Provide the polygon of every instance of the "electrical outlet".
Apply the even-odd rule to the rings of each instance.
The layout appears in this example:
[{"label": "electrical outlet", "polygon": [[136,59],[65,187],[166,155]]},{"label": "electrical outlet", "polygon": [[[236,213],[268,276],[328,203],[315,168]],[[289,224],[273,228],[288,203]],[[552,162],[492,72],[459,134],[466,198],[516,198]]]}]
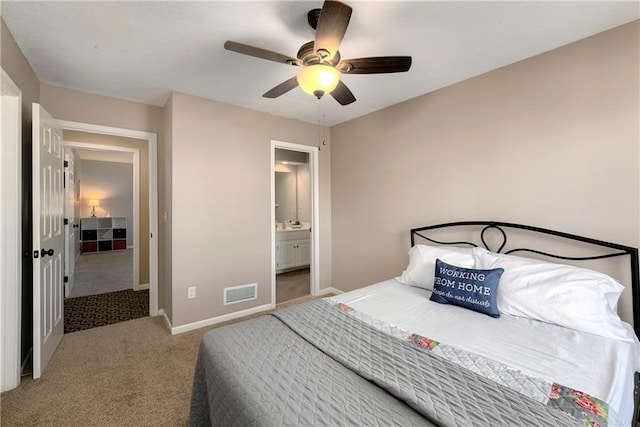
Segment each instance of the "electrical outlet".
[{"label": "electrical outlet", "polygon": [[192,299],[196,298],[196,287],[189,287],[188,290],[188,299]]}]

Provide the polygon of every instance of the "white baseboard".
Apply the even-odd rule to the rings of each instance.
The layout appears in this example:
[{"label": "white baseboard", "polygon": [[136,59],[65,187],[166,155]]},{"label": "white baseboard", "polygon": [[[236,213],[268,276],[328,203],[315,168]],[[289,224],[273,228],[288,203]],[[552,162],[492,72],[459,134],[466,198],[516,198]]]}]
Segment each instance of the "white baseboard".
[{"label": "white baseboard", "polygon": [[168,318],[164,309],[158,309],[158,316],[162,316],[164,318],[168,331],[170,331],[171,333],[172,327],[170,320]]},{"label": "white baseboard", "polygon": [[271,304],[264,304],[266,305],[259,306],[244,310],[195,322],[173,328],[165,314],[164,316],[170,329],[171,335],[175,335],[208,326],[250,315],[276,308]]},{"label": "white baseboard", "polygon": [[64,284],[65,294],[65,298],[69,298],[73,290],[75,284],[75,280],[73,283],[69,283],[69,282]]},{"label": "white baseboard", "polygon": [[330,287],[328,288],[324,288],[319,290],[317,295],[320,296],[328,294],[336,294],[336,295],[344,293],[344,291],[342,291],[336,288]]},{"label": "white baseboard", "polygon": [[146,283],[148,284],[142,284],[138,285],[138,289],[136,290],[143,290],[148,289],[150,288],[150,284]]},{"label": "white baseboard", "polygon": [[[266,305],[259,306],[244,310],[191,323],[184,325],[173,327],[164,310],[159,308],[158,315],[163,316],[167,327],[171,334],[171,335],[175,335],[187,332],[204,327],[213,325],[246,316],[274,309],[274,305],[270,304],[264,304]],[[342,294],[344,291],[331,287],[327,288],[319,289],[317,296],[320,296],[330,294]],[[148,287],[150,285],[140,285],[141,290],[144,286]]]}]

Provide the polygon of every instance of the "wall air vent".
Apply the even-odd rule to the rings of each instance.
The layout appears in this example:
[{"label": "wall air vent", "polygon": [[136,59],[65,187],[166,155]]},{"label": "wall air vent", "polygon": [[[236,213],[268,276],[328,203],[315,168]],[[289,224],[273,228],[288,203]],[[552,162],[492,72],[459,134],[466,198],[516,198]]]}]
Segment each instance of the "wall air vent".
[{"label": "wall air vent", "polygon": [[226,288],[224,290],[224,305],[232,304],[249,300],[253,300],[257,298],[257,283],[252,283],[254,284],[249,284]]}]

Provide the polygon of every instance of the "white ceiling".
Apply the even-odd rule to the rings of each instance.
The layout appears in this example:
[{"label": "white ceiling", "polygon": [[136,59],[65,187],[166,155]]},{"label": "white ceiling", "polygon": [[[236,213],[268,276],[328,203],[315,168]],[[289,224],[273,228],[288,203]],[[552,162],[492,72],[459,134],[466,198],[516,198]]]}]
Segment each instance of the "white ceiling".
[{"label": "white ceiling", "polygon": [[640,18],[640,3],[636,1],[494,1],[347,1],[353,8],[352,18],[340,50],[343,59],[369,56],[412,55],[414,64],[409,72],[383,75],[347,75],[342,78],[358,99],[353,105],[341,106],[328,95],[319,101],[297,88],[276,99],[261,98],[263,93],[295,74],[296,68],[227,51],[223,47],[225,40],[232,40],[295,56],[299,47],[315,37],[306,20],[307,11],[322,6],[322,1],[215,1],[43,2],[2,0],[0,13],[40,81],[47,84],[155,105],[162,106],[172,90],[290,118],[316,123],[334,125],[541,53]]}]

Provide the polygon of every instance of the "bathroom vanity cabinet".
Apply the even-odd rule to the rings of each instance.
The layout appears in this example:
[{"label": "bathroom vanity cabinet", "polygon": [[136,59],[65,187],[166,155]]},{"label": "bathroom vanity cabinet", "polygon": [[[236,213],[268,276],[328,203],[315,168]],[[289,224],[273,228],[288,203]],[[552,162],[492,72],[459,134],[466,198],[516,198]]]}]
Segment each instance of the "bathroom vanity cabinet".
[{"label": "bathroom vanity cabinet", "polygon": [[127,217],[91,217],[89,218],[81,218],[81,227],[82,253],[100,252],[104,252],[116,250],[123,250],[127,249],[127,238],[126,234],[127,222]]},{"label": "bathroom vanity cabinet", "polygon": [[310,243],[310,229],[304,230],[292,230],[276,232],[276,274],[287,270],[309,266],[311,258]]}]

